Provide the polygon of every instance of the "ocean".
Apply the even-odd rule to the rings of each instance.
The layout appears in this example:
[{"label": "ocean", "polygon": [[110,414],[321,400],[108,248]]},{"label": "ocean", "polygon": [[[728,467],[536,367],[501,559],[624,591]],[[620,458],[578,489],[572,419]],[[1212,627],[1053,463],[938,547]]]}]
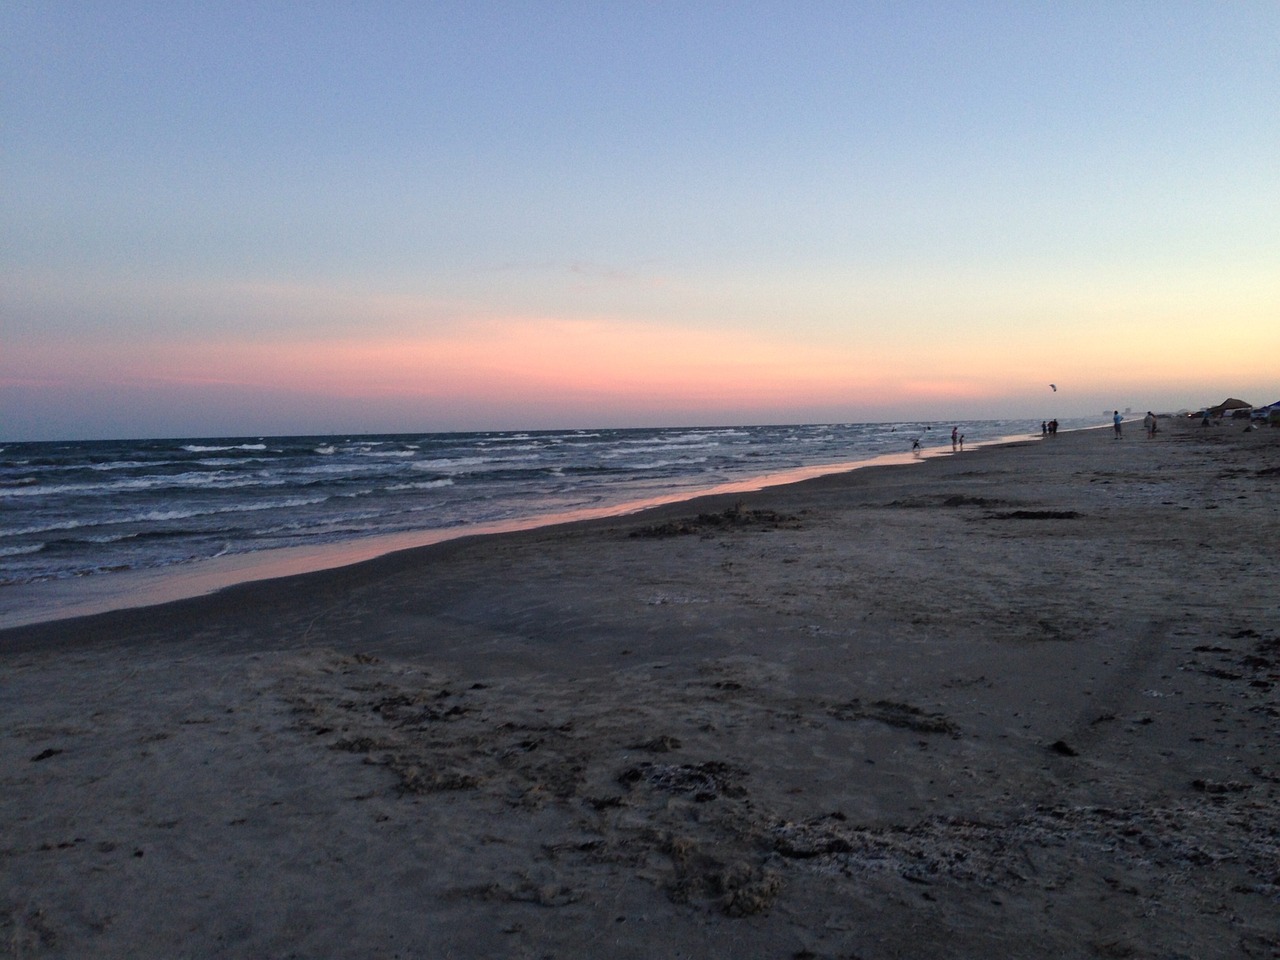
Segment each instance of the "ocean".
[{"label": "ocean", "polygon": [[[122,572],[190,567],[214,558],[361,540],[414,531],[460,534],[501,523],[531,524],[677,498],[799,470],[832,471],[884,455],[910,453],[917,438],[925,454],[951,450],[950,433],[955,425],[969,446],[1002,438],[1039,436],[1040,421],[992,420],[955,423],[892,423],[249,438],[0,443],[0,610],[8,587],[77,578],[110,578]],[[1063,427],[1094,425],[1094,421],[1063,422]]]}]

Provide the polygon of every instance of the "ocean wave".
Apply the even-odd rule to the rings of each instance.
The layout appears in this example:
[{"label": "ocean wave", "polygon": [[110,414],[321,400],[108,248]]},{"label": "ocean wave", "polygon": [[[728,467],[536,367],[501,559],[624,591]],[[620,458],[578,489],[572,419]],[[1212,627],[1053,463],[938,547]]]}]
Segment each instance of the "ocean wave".
[{"label": "ocean wave", "polygon": [[387,491],[396,492],[407,490],[418,490],[435,489],[454,485],[454,480],[450,478],[442,478],[437,480],[412,483],[404,483],[391,485],[385,488]]},{"label": "ocean wave", "polygon": [[104,545],[138,539],[146,536],[155,535],[154,531],[135,530],[124,532],[92,536],[73,537],[65,538],[66,542],[96,544]]},{"label": "ocean wave", "polygon": [[315,457],[307,461],[301,461],[276,468],[281,475],[306,477],[317,476],[328,476],[348,474],[376,474],[387,469],[387,464],[374,461],[349,459],[340,455]]},{"label": "ocean wave", "polygon": [[[133,513],[53,522],[12,529],[0,529],[0,536],[9,537],[40,535],[101,527],[126,527],[132,524],[149,524],[226,514],[249,513],[278,509],[287,509],[318,504],[332,498],[328,494],[309,497],[280,498],[266,501],[142,511]],[[104,544],[126,539],[171,535],[168,531],[136,530],[97,536],[79,538],[79,542]],[[189,531],[177,531],[181,535],[187,535]]]},{"label": "ocean wave", "polygon": [[263,451],[267,449],[267,445],[263,443],[255,444],[217,445],[197,445],[193,444],[183,445],[180,449],[191,453],[217,452],[237,450],[254,451]]},{"label": "ocean wave", "polygon": [[9,537],[25,536],[77,529],[92,525],[99,525],[97,521],[66,520],[22,528],[6,529],[0,527],[0,536]]},{"label": "ocean wave", "polygon": [[646,471],[671,467],[688,466],[708,462],[710,457],[696,457],[673,459],[663,459],[639,462],[631,462],[626,465],[628,469]]},{"label": "ocean wave", "polygon": [[713,430],[699,430],[676,434],[668,438],[670,442],[676,443],[718,441],[718,438],[724,438],[751,437],[751,432],[735,429],[726,428]]},{"label": "ocean wave", "polygon": [[692,439],[680,440],[674,440],[668,441],[638,440],[624,441],[625,445],[615,450],[603,452],[600,457],[607,459],[615,459],[625,457],[637,453],[648,453],[669,452],[673,450],[705,449],[710,450],[724,446],[718,441],[696,441]]},{"label": "ocean wave", "polygon": [[41,551],[45,549],[46,543],[38,543],[36,544],[31,544],[8,547],[0,547],[0,558],[7,557],[33,554]]},{"label": "ocean wave", "polygon": [[41,484],[27,486],[19,488],[0,488],[0,499],[22,497],[32,497],[79,493],[111,488],[112,484],[65,484],[57,485]]},{"label": "ocean wave", "polygon": [[89,483],[46,484],[16,488],[0,488],[0,498],[19,497],[55,497],[65,495],[86,495],[152,492],[170,489],[219,490],[238,489],[255,486],[270,487],[287,485],[289,481],[282,477],[238,477],[228,472],[220,471],[126,478],[109,482]]},{"label": "ocean wave", "polygon": [[287,509],[318,504],[331,498],[327,496],[306,498],[291,498],[279,500],[214,507],[171,510],[157,510],[137,515],[126,522],[166,522],[197,517],[241,513],[247,513],[278,509]]},{"label": "ocean wave", "polygon": [[382,511],[349,512],[337,515],[314,517],[266,526],[255,531],[255,536],[262,538],[305,538],[330,539],[335,532],[358,534],[387,530],[382,523],[387,515]]},{"label": "ocean wave", "polygon": [[558,446],[598,446],[598,444],[586,444],[582,442],[604,437],[603,433],[582,431],[567,433],[550,433],[533,435],[523,434],[487,437],[477,445],[484,447],[512,444],[527,449],[541,449]]},{"label": "ocean wave", "polygon": [[192,461],[174,461],[176,462],[193,463],[199,466],[220,467],[230,467],[241,469],[250,464],[277,464],[281,458],[265,456],[261,457],[212,457],[202,458]]},{"label": "ocean wave", "polygon": [[158,467],[188,462],[177,460],[155,460],[145,461],[133,460],[131,461],[111,461],[89,464],[88,468],[95,471],[106,472],[134,469],[154,469]]},{"label": "ocean wave", "polygon": [[[485,458],[461,458],[451,461],[435,461],[424,463],[422,469],[430,469],[447,473],[461,473],[473,476],[487,476],[491,473],[509,470],[526,470],[525,464],[539,464],[538,470],[555,462],[549,457],[535,453],[522,455],[504,455]],[[419,468],[419,463],[414,463],[414,469]]]},{"label": "ocean wave", "polygon": [[500,462],[504,458],[494,457],[459,457],[417,461],[412,464],[413,470],[444,472],[456,471],[471,467]]}]

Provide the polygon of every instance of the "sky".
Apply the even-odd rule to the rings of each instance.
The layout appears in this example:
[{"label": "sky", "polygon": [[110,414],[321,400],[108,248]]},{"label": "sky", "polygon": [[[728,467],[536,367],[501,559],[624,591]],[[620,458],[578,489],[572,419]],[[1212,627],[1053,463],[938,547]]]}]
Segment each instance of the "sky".
[{"label": "sky", "polygon": [[1006,2],[635,2],[378,2],[0,0],[0,440],[75,439],[1100,416],[1105,409],[1193,409],[1234,396],[1259,404],[1280,400],[1280,13],[1275,0]]}]

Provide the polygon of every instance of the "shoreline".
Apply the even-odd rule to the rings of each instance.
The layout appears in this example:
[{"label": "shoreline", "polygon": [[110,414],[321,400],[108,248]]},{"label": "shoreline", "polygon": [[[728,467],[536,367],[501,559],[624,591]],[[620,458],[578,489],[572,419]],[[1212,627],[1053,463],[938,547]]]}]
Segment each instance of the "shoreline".
[{"label": "shoreline", "polygon": [[[818,477],[881,466],[905,465],[956,452],[940,446],[917,453],[897,453],[844,462],[792,468],[725,483],[611,505],[482,524],[418,530],[319,545],[250,552],[155,569],[123,571],[76,578],[0,587],[0,630],[162,604],[209,595],[239,584],[314,573],[365,562],[385,555],[464,538],[508,534],[541,528],[631,515],[669,505],[734,493],[749,493]],[[989,446],[1040,439],[1003,437],[972,444],[965,454]]]},{"label": "shoreline", "polygon": [[316,573],[247,583],[188,600],[0,631],[7,695],[0,699],[0,816],[9,825],[0,890],[0,925],[14,956],[507,956],[519,958],[782,957],[945,960],[1274,956],[1280,949],[1274,918],[1280,898],[1280,611],[1267,558],[1279,535],[1280,430],[1246,434],[1173,426],[1154,440],[1089,430],[925,459],[913,469],[866,468],[752,492],[683,501],[638,514],[452,541]]}]

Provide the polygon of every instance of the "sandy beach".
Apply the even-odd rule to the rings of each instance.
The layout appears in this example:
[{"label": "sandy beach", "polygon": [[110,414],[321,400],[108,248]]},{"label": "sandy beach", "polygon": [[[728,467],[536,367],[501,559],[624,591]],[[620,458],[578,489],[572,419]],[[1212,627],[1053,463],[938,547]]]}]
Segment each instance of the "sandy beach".
[{"label": "sandy beach", "polygon": [[463,958],[1199,958],[1280,957],[1280,589],[1274,564],[1280,536],[1280,432],[1166,420],[1153,440],[1132,422],[1119,442],[1108,427],[664,507],[643,514],[443,543],[329,571],[232,587],[213,596],[0,632],[0,940],[8,957]]}]

